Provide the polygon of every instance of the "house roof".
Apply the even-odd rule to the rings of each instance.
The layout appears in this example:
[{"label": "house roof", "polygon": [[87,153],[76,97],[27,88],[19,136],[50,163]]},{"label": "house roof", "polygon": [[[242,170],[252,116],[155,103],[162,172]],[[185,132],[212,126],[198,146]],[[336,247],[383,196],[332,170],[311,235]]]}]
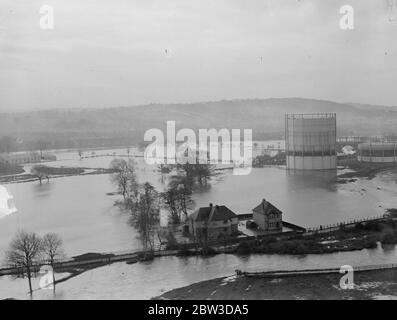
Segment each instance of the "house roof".
[{"label": "house roof", "polygon": [[261,203],[256,207],[253,210],[254,212],[267,215],[268,214],[272,213],[275,214],[281,214],[282,212],[277,208],[269,202],[264,199],[263,199]]},{"label": "house roof", "polygon": [[200,208],[190,215],[189,215],[188,219],[191,219],[195,221],[221,221],[231,219],[237,217],[237,215],[232,211],[225,206],[224,205],[220,206],[216,205],[214,206],[202,207]]}]

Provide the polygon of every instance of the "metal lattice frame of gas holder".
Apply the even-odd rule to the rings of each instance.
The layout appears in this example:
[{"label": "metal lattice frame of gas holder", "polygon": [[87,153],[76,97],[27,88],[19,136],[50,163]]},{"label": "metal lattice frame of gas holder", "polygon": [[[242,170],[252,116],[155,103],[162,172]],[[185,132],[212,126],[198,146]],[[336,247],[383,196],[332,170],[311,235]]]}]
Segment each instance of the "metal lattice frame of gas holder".
[{"label": "metal lattice frame of gas holder", "polygon": [[[302,157],[302,163],[304,163],[304,159],[311,157],[312,159],[317,157],[321,157],[324,165],[324,156],[336,156],[336,113],[309,113],[307,114],[285,114],[285,142],[286,162],[287,168],[291,168],[290,160],[290,156],[292,156],[294,161],[293,168],[296,168],[295,161],[295,157]],[[332,131],[335,135],[332,135],[334,142],[329,141],[327,144],[327,150],[324,149],[325,145],[321,145],[319,142],[319,147],[321,147],[321,154],[318,154],[318,151],[315,151],[315,146],[310,144],[310,148],[305,150],[305,146],[303,140],[300,150],[296,150],[296,145],[292,143],[292,147],[291,149],[290,136],[290,124],[292,124],[292,136],[296,132],[294,129],[295,120],[304,120],[307,119],[334,119],[333,123],[334,127]],[[319,138],[324,132],[323,131],[319,132],[315,132],[313,131],[309,137],[311,140],[311,135],[316,135],[316,133]],[[311,148],[311,154],[306,154],[306,152],[310,152]],[[329,136],[329,134],[325,136]]]}]

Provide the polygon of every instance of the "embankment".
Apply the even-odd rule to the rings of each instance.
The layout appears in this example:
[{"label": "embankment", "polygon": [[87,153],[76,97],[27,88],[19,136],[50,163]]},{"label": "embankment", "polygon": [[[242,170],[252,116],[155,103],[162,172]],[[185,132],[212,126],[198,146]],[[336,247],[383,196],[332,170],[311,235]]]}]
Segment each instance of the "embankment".
[{"label": "embankment", "polygon": [[284,277],[255,278],[242,276],[233,276],[214,279],[197,283],[181,288],[169,291],[153,299],[168,299],[183,300],[200,299],[237,300],[253,299],[255,300],[272,299],[276,300],[285,299],[291,300],[302,299],[314,300],[323,299],[397,299],[397,269],[384,269],[359,272],[354,273],[354,284],[353,289],[341,289],[340,284],[342,274],[335,273],[306,275],[299,275]]}]

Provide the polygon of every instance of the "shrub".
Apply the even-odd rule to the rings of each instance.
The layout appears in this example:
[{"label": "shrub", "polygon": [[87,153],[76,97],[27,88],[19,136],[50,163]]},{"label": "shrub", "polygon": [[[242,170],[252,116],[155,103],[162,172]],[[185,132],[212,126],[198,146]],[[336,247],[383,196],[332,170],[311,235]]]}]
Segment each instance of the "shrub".
[{"label": "shrub", "polygon": [[387,229],[389,230],[384,231],[381,237],[381,243],[384,244],[396,244],[397,242],[397,238],[395,232],[393,230]]},{"label": "shrub", "polygon": [[168,232],[166,240],[167,240],[166,249],[169,250],[173,250],[178,248],[178,243],[173,233],[172,232]]},{"label": "shrub", "polygon": [[237,254],[246,255],[251,253],[251,246],[249,242],[247,241],[242,241],[238,246],[236,250],[236,252]]},{"label": "shrub", "polygon": [[357,223],[356,223],[354,228],[356,232],[357,231],[362,231],[364,229],[364,225],[360,222],[359,222]]},{"label": "shrub", "polygon": [[376,221],[368,221],[364,223],[363,228],[366,231],[373,231],[378,232],[383,230],[384,225]]},{"label": "shrub", "polygon": [[268,244],[274,242],[278,241],[277,240],[277,238],[275,237],[265,237],[261,240],[261,244]]},{"label": "shrub", "polygon": [[214,248],[210,247],[205,248],[204,250],[204,247],[201,251],[201,254],[206,256],[210,255],[214,255],[218,253],[217,252]]},{"label": "shrub", "polygon": [[184,245],[180,245],[179,248],[178,253],[177,251],[177,256],[190,256],[198,254],[195,251],[189,250],[188,246]]},{"label": "shrub", "polygon": [[138,260],[141,261],[150,261],[154,259],[154,255],[153,252],[149,252],[150,251],[146,252],[139,252],[137,255]]},{"label": "shrub", "polygon": [[365,239],[363,245],[364,248],[368,249],[372,249],[377,248],[377,241],[374,239]]}]

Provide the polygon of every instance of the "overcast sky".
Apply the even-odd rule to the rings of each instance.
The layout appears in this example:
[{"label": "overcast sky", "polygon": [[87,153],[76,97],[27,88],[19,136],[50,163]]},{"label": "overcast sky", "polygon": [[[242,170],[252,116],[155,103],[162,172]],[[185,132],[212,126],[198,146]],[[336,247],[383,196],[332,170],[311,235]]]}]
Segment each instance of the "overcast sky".
[{"label": "overcast sky", "polygon": [[[397,105],[397,7],[392,5],[397,0],[312,0],[103,0],[0,0],[0,111],[4,111],[75,107],[106,107],[156,103],[189,102],[241,98],[302,97],[377,104]],[[355,30],[340,30],[340,8],[344,4],[351,4],[355,10]],[[45,4],[53,6],[55,26],[54,30],[41,30],[39,8]]]}]

